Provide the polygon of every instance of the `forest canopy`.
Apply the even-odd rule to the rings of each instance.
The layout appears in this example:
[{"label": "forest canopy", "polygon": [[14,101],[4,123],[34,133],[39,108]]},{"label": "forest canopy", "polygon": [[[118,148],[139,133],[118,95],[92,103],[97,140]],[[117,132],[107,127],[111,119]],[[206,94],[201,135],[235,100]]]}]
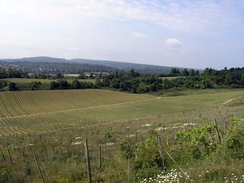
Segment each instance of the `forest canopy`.
[{"label": "forest canopy", "polygon": [[[0,68],[0,79],[7,78],[24,78],[47,79],[55,79],[58,81],[51,81],[49,89],[74,89],[97,88],[101,88],[103,87],[117,89],[121,91],[128,91],[134,93],[141,93],[157,91],[161,89],[182,89],[186,88],[193,89],[220,88],[244,88],[244,68],[231,68],[229,69],[225,68],[222,70],[216,70],[211,68],[207,68],[200,74],[198,70],[190,69],[189,72],[186,68],[182,70],[176,68],[172,68],[169,74],[165,75],[165,74],[158,75],[150,74],[142,74],[131,69],[127,72],[122,71],[117,69],[111,72],[101,73],[103,72],[93,73],[91,72],[89,76],[82,73],[76,77],[74,77],[74,80],[70,82],[67,81],[64,75],[60,73],[52,74],[53,75],[39,73],[33,74],[29,74],[25,71],[11,68],[6,69],[4,68]],[[95,79],[95,83],[83,81],[85,82],[78,81],[78,79]],[[30,84],[31,89],[40,89],[35,82]],[[1,80],[0,86],[1,88],[6,87],[7,83]],[[22,90],[15,86],[13,90]]]}]

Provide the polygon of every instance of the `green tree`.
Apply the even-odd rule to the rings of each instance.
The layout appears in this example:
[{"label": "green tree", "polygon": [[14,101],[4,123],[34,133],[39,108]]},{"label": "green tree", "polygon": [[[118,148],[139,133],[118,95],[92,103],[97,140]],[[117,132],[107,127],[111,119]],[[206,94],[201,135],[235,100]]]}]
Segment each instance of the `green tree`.
[{"label": "green tree", "polygon": [[72,82],[72,87],[73,89],[77,89],[81,88],[81,84],[80,83],[77,79]]},{"label": "green tree", "polygon": [[63,79],[59,79],[57,82],[59,86],[59,89],[66,89],[70,88],[70,87],[69,83],[65,80]]},{"label": "green tree", "polygon": [[203,70],[203,75],[210,75],[210,69],[209,68],[205,68],[204,72]]},{"label": "green tree", "polygon": [[56,89],[58,89],[59,85],[57,82],[53,81],[50,82],[50,87],[49,87],[51,90]]},{"label": "green tree", "polygon": [[184,76],[188,76],[189,74],[188,70],[185,68],[182,72],[183,77]]},{"label": "green tree", "polygon": [[225,84],[229,85],[232,84],[233,80],[232,82],[232,75],[229,73],[227,73],[225,79]]},{"label": "green tree", "polygon": [[195,70],[194,69],[190,69],[189,74],[189,76],[195,76]]},{"label": "green tree", "polygon": [[47,79],[47,76],[44,74],[38,74],[38,79]]},{"label": "green tree", "polygon": [[119,72],[117,68],[114,72],[114,76],[115,78],[119,78],[120,74],[119,76]]},{"label": "green tree", "polygon": [[0,88],[6,87],[7,85],[8,84],[4,81],[0,81]]},{"label": "green tree", "polygon": [[95,77],[93,73],[90,73],[89,77],[87,78],[91,79],[94,79]]},{"label": "green tree", "polygon": [[114,88],[119,89],[120,85],[120,79],[118,78],[113,78],[110,83],[110,87]]},{"label": "green tree", "polygon": [[35,82],[31,82],[30,85],[31,90],[38,90],[40,85],[41,85],[41,82],[39,81],[33,81]]},{"label": "green tree", "polygon": [[139,93],[144,93],[149,91],[149,90],[148,86],[144,83],[141,82],[138,86],[136,92]]},{"label": "green tree", "polygon": [[100,87],[104,86],[103,85],[102,81],[101,83],[101,77],[103,77],[99,74],[98,74],[95,79],[95,85],[99,86]]},{"label": "green tree", "polygon": [[76,78],[81,79],[87,79],[87,77],[83,74],[81,74]]},{"label": "green tree", "polygon": [[125,75],[130,78],[138,77],[140,75],[138,74],[140,73],[136,72],[135,71],[132,67],[132,69],[130,69],[130,71]]},{"label": "green tree", "polygon": [[16,85],[15,83],[11,82],[10,82],[8,86],[9,87],[9,91],[16,91],[17,90]]},{"label": "green tree", "polygon": [[167,89],[171,88],[171,83],[169,79],[166,78],[162,80],[162,87],[163,89]]},{"label": "green tree", "polygon": [[176,68],[172,68],[169,75],[173,76],[177,76],[180,75],[180,70]]},{"label": "green tree", "polygon": [[64,78],[64,77],[61,73],[57,73],[55,76],[57,79]]},{"label": "green tree", "polygon": [[107,86],[105,87],[109,86],[110,82],[109,75],[108,77],[107,75],[103,77],[103,81],[102,82],[103,86]]},{"label": "green tree", "polygon": [[0,68],[0,79],[3,78],[7,78],[7,76],[6,69],[2,68]]},{"label": "green tree", "polygon": [[243,86],[244,88],[244,73],[241,74],[241,78],[240,82],[241,86]]}]

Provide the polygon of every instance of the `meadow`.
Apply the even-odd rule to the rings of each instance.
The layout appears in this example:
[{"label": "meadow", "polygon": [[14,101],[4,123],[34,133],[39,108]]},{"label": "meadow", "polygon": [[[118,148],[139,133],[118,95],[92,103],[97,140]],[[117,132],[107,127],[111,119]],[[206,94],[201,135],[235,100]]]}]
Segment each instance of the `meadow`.
[{"label": "meadow", "polygon": [[[203,124],[212,123],[215,119],[221,129],[226,129],[229,125],[230,119],[235,116],[242,119],[244,108],[244,90],[194,90],[160,91],[156,93],[144,94],[136,94],[98,89],[86,89],[84,90],[47,90],[27,91],[5,92],[0,93],[0,137],[1,143],[0,148],[2,152],[0,162],[3,172],[8,172],[9,177],[2,174],[0,179],[9,182],[18,176],[22,178],[23,182],[41,182],[37,169],[33,161],[33,157],[31,149],[35,150],[41,164],[41,169],[46,171],[45,176],[46,182],[85,182],[87,180],[83,148],[84,138],[87,138],[90,144],[93,178],[98,182],[122,182],[127,180],[134,173],[129,174],[127,162],[120,157],[117,145],[118,141],[127,137],[134,137],[138,140],[146,139],[145,133],[150,129],[156,130],[163,139],[163,144],[173,140],[173,134],[182,129],[186,129]],[[199,162],[194,165],[195,173],[200,174],[210,168],[205,161],[204,167],[203,162]],[[243,175],[243,165],[236,164],[239,176]],[[99,147],[102,147],[103,164],[99,163]],[[194,173],[192,163],[183,167],[190,172]],[[227,174],[227,178],[231,171],[235,169],[231,163]],[[206,176],[203,180],[198,177],[201,182],[208,182]],[[9,161],[7,157],[12,157]],[[10,161],[15,161],[15,165]],[[199,166],[199,170],[195,168]]]}]

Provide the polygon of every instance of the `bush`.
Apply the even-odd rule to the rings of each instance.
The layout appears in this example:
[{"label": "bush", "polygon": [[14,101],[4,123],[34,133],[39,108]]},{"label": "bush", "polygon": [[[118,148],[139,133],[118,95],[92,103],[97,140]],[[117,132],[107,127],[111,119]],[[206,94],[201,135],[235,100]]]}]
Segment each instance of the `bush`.
[{"label": "bush", "polygon": [[228,151],[228,155],[233,159],[240,159],[244,158],[244,129],[238,129],[232,133],[226,140],[225,144],[224,145],[225,150]]}]

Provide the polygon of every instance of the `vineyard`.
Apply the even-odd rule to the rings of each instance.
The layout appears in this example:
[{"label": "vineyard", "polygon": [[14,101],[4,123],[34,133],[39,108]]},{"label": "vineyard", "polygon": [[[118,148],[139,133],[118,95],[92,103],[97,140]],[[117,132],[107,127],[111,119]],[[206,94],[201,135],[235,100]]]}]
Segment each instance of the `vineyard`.
[{"label": "vineyard", "polygon": [[[0,133],[0,135],[6,135],[25,132],[38,132],[53,130],[56,128],[66,128],[72,125],[85,126],[96,124],[111,123],[115,121],[132,120],[139,118],[146,118],[157,117],[161,115],[166,115],[190,111],[207,110],[209,107],[216,111],[226,100],[233,99],[230,104],[240,100],[242,98],[238,98],[242,93],[242,91],[228,92],[212,93],[179,96],[177,97],[159,97],[151,95],[141,95],[131,94],[102,90],[67,90],[63,91],[38,91],[8,92],[0,93],[0,110],[0,124],[3,129]],[[223,108],[218,112],[223,112],[224,116]]]},{"label": "vineyard", "polygon": [[[2,156],[0,160],[1,168],[1,182],[12,182],[9,180],[16,180],[16,182],[42,182],[34,161],[33,152],[34,150],[46,182],[87,182],[84,143],[84,139],[88,138],[90,154],[92,174],[94,182],[124,182],[131,178],[130,182],[140,182],[135,177],[136,173],[128,170],[128,161],[122,158],[118,146],[118,142],[129,137],[134,138],[136,143],[147,141],[150,137],[147,132],[154,129],[161,138],[164,147],[170,143],[175,143],[174,134],[181,130],[203,125],[217,121],[218,127],[225,132],[230,124],[230,119],[234,117],[242,118],[244,109],[244,97],[243,90],[195,90],[159,93],[154,95],[146,94],[135,94],[96,89],[85,89],[87,90],[24,91],[0,93],[0,135],[1,143],[0,147]],[[193,168],[200,167],[194,172],[199,174],[211,167],[199,160],[193,167],[188,161],[184,168],[194,174]],[[226,176],[231,177],[230,171],[238,169],[238,176],[243,175],[243,165],[233,160],[234,167],[229,162],[229,170],[225,172]],[[203,178],[201,182],[208,182],[208,177]],[[172,147],[167,146],[167,150],[171,153]],[[172,157],[183,162],[179,157]],[[172,167],[177,168],[176,164],[172,163]],[[219,165],[221,170],[226,166]],[[166,163],[170,161],[168,156]]]}]

